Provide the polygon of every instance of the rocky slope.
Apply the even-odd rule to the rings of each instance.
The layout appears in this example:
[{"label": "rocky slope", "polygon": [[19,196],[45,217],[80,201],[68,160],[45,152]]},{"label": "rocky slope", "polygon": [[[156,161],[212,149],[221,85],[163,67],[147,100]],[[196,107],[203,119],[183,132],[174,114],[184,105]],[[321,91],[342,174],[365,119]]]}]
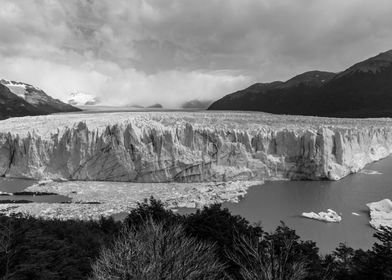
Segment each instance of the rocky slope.
[{"label": "rocky slope", "polygon": [[129,112],[125,113],[78,114],[17,118],[0,121],[0,176],[20,178],[119,181],[144,182],[193,182],[282,179],[337,180],[353,172],[357,172],[367,164],[389,155],[392,150],[392,121],[387,119],[375,120],[362,120],[317,118],[296,116],[288,117],[258,113],[232,113],[228,114],[216,112],[199,113],[161,112]]},{"label": "rocky slope", "polygon": [[39,109],[25,101],[24,99],[19,97],[11,92],[8,88],[0,83],[0,119],[6,119],[12,117],[17,117],[29,115],[38,115],[41,113]]},{"label": "rocky slope", "polygon": [[390,50],[356,64],[339,74],[317,71],[306,72],[285,82],[276,82],[264,84],[256,84],[246,89],[230,94],[215,102],[208,108],[212,110],[242,110],[261,111],[280,114],[325,116],[342,117],[392,117],[392,50]]},{"label": "rocky slope", "polygon": [[8,88],[11,92],[39,110],[40,114],[47,114],[61,112],[69,112],[80,111],[79,109],[72,106],[64,103],[57,99],[52,98],[48,95],[42,90],[29,84],[1,79],[0,83]]}]

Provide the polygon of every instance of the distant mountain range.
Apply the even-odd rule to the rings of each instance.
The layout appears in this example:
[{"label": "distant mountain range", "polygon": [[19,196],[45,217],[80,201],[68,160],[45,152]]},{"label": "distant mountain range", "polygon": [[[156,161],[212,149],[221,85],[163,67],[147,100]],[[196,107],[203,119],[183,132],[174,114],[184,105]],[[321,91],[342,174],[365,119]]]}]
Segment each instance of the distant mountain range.
[{"label": "distant mountain range", "polygon": [[247,88],[228,95],[213,103],[208,110],[230,110],[261,111],[279,114],[324,116],[335,117],[392,117],[392,49],[356,64],[341,73],[335,73],[319,71],[312,71],[301,74],[285,82],[278,81],[270,83],[257,83]]},{"label": "distant mountain range", "polygon": [[184,109],[206,109],[214,102],[210,100],[201,100],[195,99],[186,102],[181,105],[181,108]]},{"label": "distant mountain range", "polygon": [[5,119],[11,117],[17,117],[31,115],[42,115],[61,112],[68,112],[79,111],[81,110],[68,104],[66,104],[57,99],[51,97],[42,90],[29,84],[1,79],[0,82],[0,119]]},{"label": "distant mountain range", "polygon": [[146,107],[144,108],[157,109],[162,109],[163,107],[161,104],[157,103]]}]

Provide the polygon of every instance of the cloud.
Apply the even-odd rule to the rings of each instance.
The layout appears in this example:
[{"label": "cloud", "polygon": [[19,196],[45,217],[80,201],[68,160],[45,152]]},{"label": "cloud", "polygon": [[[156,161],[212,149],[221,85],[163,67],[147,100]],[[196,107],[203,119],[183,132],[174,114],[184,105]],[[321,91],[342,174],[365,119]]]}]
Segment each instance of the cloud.
[{"label": "cloud", "polygon": [[3,75],[19,81],[23,81],[40,87],[54,97],[67,101],[70,92],[78,91],[93,94],[100,97],[104,104],[115,106],[134,104],[146,106],[159,102],[167,108],[175,108],[180,106],[183,102],[197,98],[205,100],[213,100],[237,89],[247,86],[251,81],[249,77],[241,75],[234,75],[229,72],[213,72],[189,71],[185,72],[174,70],[160,72],[156,74],[149,74],[130,68],[123,69],[116,64],[104,61],[91,61],[76,67],[39,59],[23,58],[2,58]]},{"label": "cloud", "polygon": [[327,1],[321,0],[197,0],[66,0],[3,0],[0,9],[0,59],[0,77],[17,79],[39,85],[57,97],[65,98],[68,92],[78,90],[96,94],[111,102],[165,102],[176,107],[184,98],[216,98],[245,86],[254,81],[283,80],[301,72],[314,69],[339,71],[360,60],[392,48],[392,18],[389,14],[392,8],[391,0],[331,0]]}]

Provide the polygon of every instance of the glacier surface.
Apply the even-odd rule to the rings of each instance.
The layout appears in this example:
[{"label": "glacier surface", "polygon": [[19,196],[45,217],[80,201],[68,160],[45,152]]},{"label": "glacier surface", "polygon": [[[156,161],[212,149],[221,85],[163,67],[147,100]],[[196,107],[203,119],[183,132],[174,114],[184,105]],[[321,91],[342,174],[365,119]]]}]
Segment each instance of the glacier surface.
[{"label": "glacier surface", "polygon": [[118,113],[84,114],[70,114],[16,118],[0,121],[0,176],[15,178],[92,181],[116,181],[145,183],[170,182],[209,182],[267,180],[276,179],[337,180],[351,173],[358,172],[367,164],[388,156],[392,150],[392,132],[390,119],[342,119],[273,115],[261,113],[223,112],[122,112]]}]

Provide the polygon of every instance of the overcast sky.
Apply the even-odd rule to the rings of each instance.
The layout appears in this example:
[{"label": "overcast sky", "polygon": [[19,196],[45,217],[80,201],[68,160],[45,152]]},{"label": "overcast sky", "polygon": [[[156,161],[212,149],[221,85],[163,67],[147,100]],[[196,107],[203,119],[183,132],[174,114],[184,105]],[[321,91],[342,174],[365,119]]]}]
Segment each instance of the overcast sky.
[{"label": "overcast sky", "polygon": [[285,80],[296,74],[310,70],[340,71],[354,63],[392,48],[392,0],[130,0],[0,0],[0,77],[29,83],[39,86],[53,96],[67,101],[69,92],[79,91],[99,96],[108,104],[117,105],[132,103],[146,105],[158,102],[168,107],[175,107],[187,99],[215,99],[256,82],[266,82],[274,80]]}]

